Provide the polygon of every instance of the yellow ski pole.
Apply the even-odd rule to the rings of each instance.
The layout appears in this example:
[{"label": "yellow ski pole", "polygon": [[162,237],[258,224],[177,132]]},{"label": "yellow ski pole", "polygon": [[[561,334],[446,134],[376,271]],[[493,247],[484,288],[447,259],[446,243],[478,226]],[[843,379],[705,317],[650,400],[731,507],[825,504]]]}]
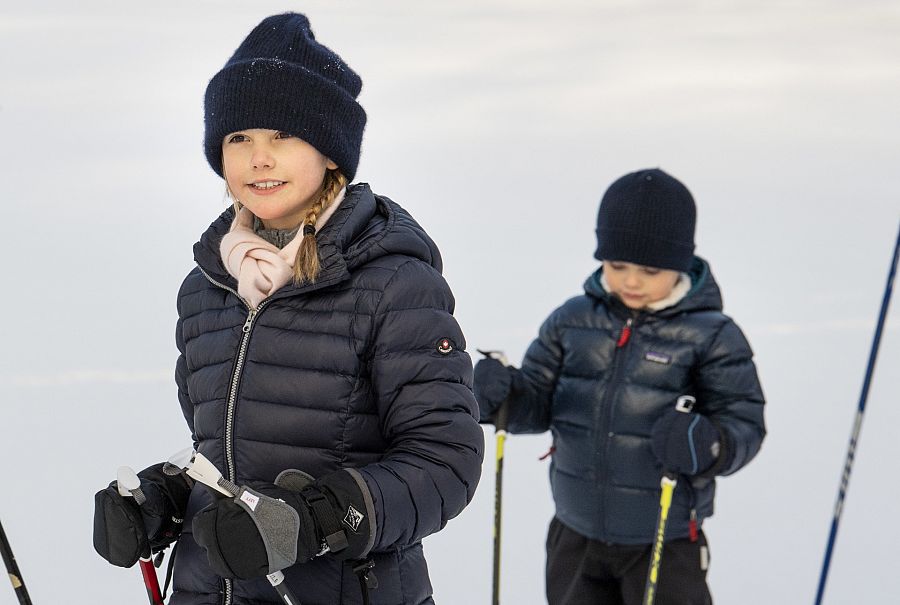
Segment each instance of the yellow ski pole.
[{"label": "yellow ski pole", "polygon": [[[656,528],[654,545],[651,554],[647,578],[645,586],[643,605],[653,605],[656,595],[664,544],[665,533],[668,519],[668,515],[677,481],[676,474],[665,470],[661,482],[661,494],[658,518]],[[688,413],[692,411],[693,406],[696,401],[694,397],[688,395],[684,395],[679,397],[676,403],[676,409],[681,412]]]},{"label": "yellow ski pole", "polygon": [[[500,558],[502,511],[502,491],[504,452],[505,441],[507,436],[507,424],[509,400],[507,398],[499,407],[493,419],[495,427],[496,449],[494,518],[493,537],[493,565],[492,588],[492,605],[499,605],[500,579]],[[502,351],[478,351],[485,356],[499,361],[504,366],[508,366],[508,360]]]}]

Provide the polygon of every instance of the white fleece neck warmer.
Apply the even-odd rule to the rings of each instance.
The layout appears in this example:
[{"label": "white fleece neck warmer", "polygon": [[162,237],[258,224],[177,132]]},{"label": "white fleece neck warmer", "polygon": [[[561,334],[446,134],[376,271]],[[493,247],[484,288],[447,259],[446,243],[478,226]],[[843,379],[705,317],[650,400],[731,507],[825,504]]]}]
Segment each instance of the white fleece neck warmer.
[{"label": "white fleece neck warmer", "polygon": [[[644,308],[649,311],[656,312],[674,306],[684,298],[690,290],[692,285],[692,281],[688,273],[680,273],[679,278],[672,290],[667,297],[649,304]],[[605,275],[601,273],[600,280],[601,286],[609,293],[611,293],[611,289]]]}]

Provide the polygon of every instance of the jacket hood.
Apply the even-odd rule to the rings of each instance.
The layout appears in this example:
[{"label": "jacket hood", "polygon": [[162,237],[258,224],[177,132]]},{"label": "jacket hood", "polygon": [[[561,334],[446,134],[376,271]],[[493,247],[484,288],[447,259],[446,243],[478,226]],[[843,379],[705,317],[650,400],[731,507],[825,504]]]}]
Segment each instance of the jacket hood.
[{"label": "jacket hood", "polygon": [[[313,289],[342,281],[357,267],[383,256],[401,254],[424,261],[441,273],[442,259],[435,243],[409,213],[387,197],[375,195],[367,183],[348,186],[345,198],[317,236],[321,265],[320,275],[315,283],[298,286],[289,284],[279,292]],[[236,290],[236,281],[227,271],[222,262],[219,250],[221,239],[229,230],[234,218],[234,208],[229,206],[209,227],[194,246],[194,260],[208,276]]]},{"label": "jacket hood", "polygon": [[[692,284],[691,288],[685,297],[675,305],[654,313],[657,317],[665,317],[683,312],[709,311],[707,310],[722,311],[723,305],[720,289],[711,272],[708,262],[698,256],[694,256],[688,271]],[[601,284],[602,265],[584,282],[584,290],[588,296],[604,301],[612,308],[623,310],[627,313],[631,312],[619,299],[606,291]]]}]

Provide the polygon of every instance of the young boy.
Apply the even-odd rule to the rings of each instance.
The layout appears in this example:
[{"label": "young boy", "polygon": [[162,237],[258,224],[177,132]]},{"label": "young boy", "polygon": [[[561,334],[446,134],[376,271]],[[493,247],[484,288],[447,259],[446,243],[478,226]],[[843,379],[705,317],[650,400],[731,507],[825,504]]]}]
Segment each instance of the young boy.
[{"label": "young boy", "polygon": [[[549,316],[527,351],[520,370],[483,358],[475,367],[475,389],[483,422],[489,422],[504,401],[509,407],[509,431],[515,433],[553,432],[550,478],[556,510],[547,538],[546,588],[549,605],[602,604],[641,604],[660,502],[660,480],[663,472],[675,472],[679,479],[670,510],[656,600],[657,605],[711,604],[706,575],[709,557],[701,522],[712,515],[716,476],[735,473],[756,455],[764,438],[763,396],[749,346],[738,326],[723,313],[720,293],[707,262],[694,255],[695,206],[692,196],[681,182],[657,168],[627,174],[610,185],[599,207],[596,257],[603,264],[584,284],[585,294],[571,298]],[[676,411],[675,402],[683,394],[697,399],[691,412]]]}]

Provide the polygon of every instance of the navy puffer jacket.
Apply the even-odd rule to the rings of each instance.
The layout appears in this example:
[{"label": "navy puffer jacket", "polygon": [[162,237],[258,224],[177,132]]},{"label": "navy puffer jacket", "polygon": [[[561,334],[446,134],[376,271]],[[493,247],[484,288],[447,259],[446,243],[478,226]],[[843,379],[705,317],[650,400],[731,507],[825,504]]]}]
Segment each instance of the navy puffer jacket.
[{"label": "navy puffer jacket", "polygon": [[[692,289],[677,305],[654,313],[631,311],[600,285],[601,268],[585,282],[585,295],[572,298],[551,314],[528,349],[520,371],[513,370],[509,431],[522,433],[552,431],[555,449],[549,471],[558,519],[577,532],[592,539],[621,544],[652,544],[658,512],[662,469],[652,453],[650,436],[653,423],[685,393],[697,397],[694,411],[705,415],[717,425],[725,441],[719,463],[703,476],[679,480],[669,515],[667,539],[688,537],[690,513],[694,508],[699,522],[713,514],[714,476],[731,474],[752,460],[764,439],[763,396],[749,345],[737,325],[723,313],[720,293],[706,262],[695,257],[691,271]],[[621,346],[617,346],[625,324],[630,321],[631,337]]]},{"label": "navy puffer jacket", "polygon": [[[479,479],[483,454],[483,433],[476,420],[476,404],[471,389],[471,363],[463,336],[452,314],[455,300],[441,275],[441,259],[435,244],[409,214],[389,199],[374,195],[367,185],[355,185],[317,236],[322,266],[317,282],[297,287],[289,283],[252,311],[236,293],[237,282],[223,269],[218,244],[233,222],[231,208],[212,224],[193,250],[198,266],[186,277],[178,296],[177,344],[180,351],[176,374],[182,408],[197,448],[236,483],[273,482],[283,469],[299,469],[320,478],[347,468],[357,469],[372,496],[375,511],[373,554],[378,587],[371,591],[371,604],[391,605],[432,603],[432,592],[421,544],[422,538],[439,530],[470,502]],[[211,500],[199,485],[193,489],[176,555],[172,605],[255,605],[281,602],[266,580],[223,581],[208,568],[205,552],[190,536],[191,517]],[[285,570],[287,581],[303,605],[361,604],[361,588],[349,564],[325,555]]]}]

